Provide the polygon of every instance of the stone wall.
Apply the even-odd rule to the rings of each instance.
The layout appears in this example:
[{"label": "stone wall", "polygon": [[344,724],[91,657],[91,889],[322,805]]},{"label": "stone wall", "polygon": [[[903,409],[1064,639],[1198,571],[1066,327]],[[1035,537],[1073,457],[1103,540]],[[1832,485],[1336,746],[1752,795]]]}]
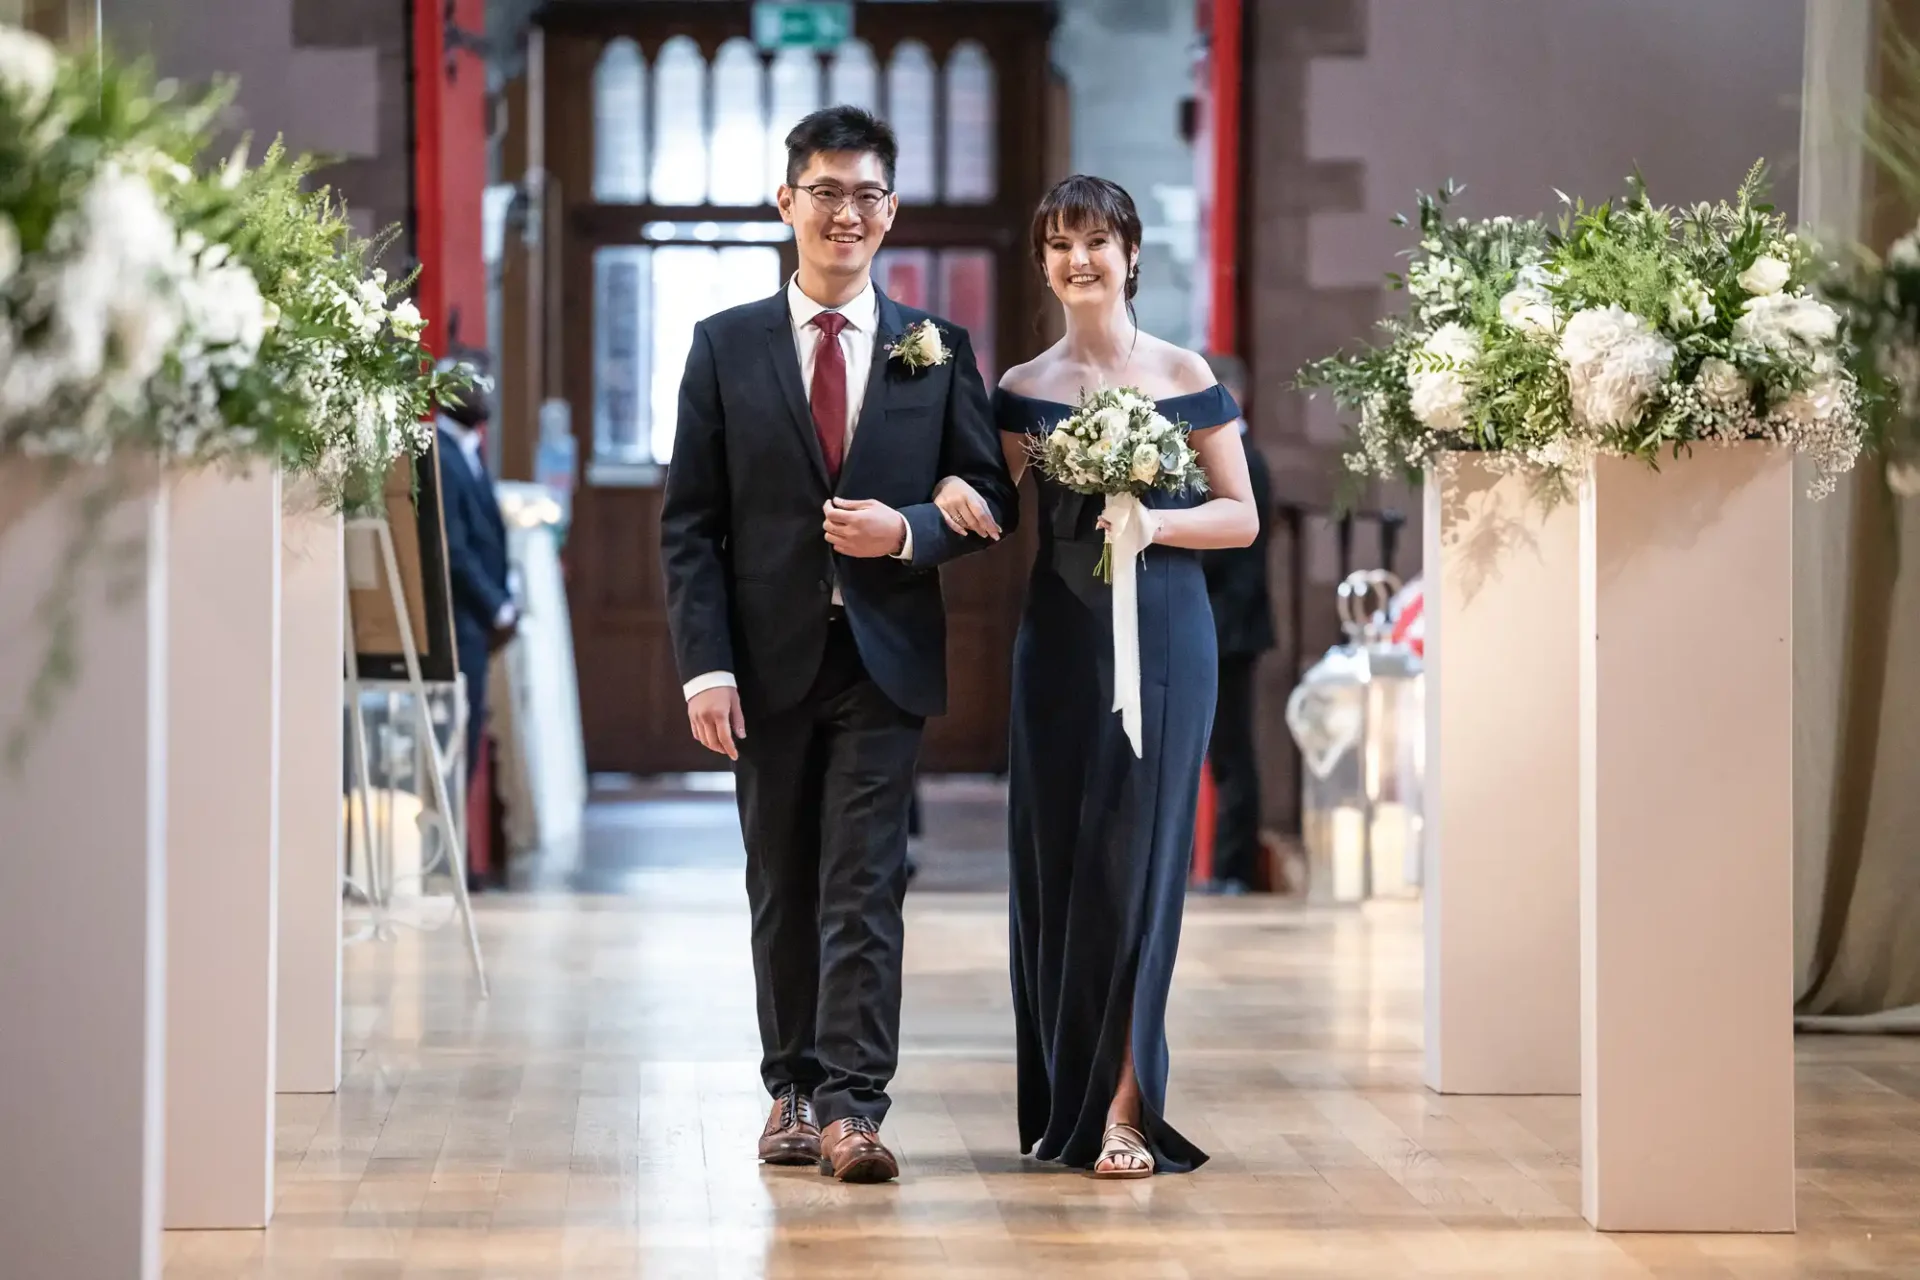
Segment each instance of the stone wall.
[{"label": "stone wall", "polygon": [[104,30],[115,47],[152,55],[163,74],[199,83],[220,75],[239,76],[240,90],[229,124],[232,135],[254,134],[254,155],[282,134],[291,150],[322,153],[339,161],[321,176],[347,200],[363,233],[406,219],[410,203],[411,163],[408,134],[407,3],[401,0],[165,0],[102,0]]},{"label": "stone wall", "polygon": [[[1409,240],[1389,217],[1450,177],[1467,185],[1459,209],[1469,215],[1540,212],[1554,202],[1553,188],[1604,197],[1637,167],[1663,201],[1678,202],[1728,195],[1755,158],[1774,163],[1778,203],[1794,206],[1804,0],[1557,0],[1553,4],[1509,0],[1251,0],[1247,97],[1249,183],[1243,315],[1254,384],[1254,437],[1272,462],[1278,496],[1323,505],[1335,498],[1343,431],[1329,404],[1309,401],[1288,386],[1302,362],[1366,338],[1375,319],[1398,301],[1380,282]],[[1263,713],[1271,821],[1284,825],[1296,808],[1298,768],[1280,714],[1298,672],[1339,638],[1333,608],[1338,546],[1330,523],[1312,523],[1305,542],[1304,622],[1296,636],[1286,615],[1288,546],[1275,539],[1275,581],[1282,650],[1264,669]],[[1362,504],[1406,512],[1398,566],[1418,571],[1418,503],[1394,485],[1361,494]],[[1354,567],[1369,567],[1381,557],[1371,524],[1355,529]]]}]

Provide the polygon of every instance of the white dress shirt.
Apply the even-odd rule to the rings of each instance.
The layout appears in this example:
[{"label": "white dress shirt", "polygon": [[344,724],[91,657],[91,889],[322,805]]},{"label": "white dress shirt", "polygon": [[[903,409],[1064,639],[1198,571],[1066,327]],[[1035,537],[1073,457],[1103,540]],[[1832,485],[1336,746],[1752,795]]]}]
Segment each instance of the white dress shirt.
[{"label": "white dress shirt", "polygon": [[[838,308],[825,307],[803,293],[796,274],[789,282],[786,293],[803,385],[810,395],[819,346],[826,334],[812,322],[817,315],[828,310],[837,310],[847,320],[838,337],[845,365],[847,410],[843,459],[851,447],[867,390],[877,336],[877,296],[870,280],[858,296]],[[718,671],[699,675],[682,686],[686,700],[711,688],[736,686],[732,672]],[[911,528],[907,527],[904,543],[896,558],[910,561],[912,554]],[[831,595],[834,605],[843,603],[838,586]]]}]

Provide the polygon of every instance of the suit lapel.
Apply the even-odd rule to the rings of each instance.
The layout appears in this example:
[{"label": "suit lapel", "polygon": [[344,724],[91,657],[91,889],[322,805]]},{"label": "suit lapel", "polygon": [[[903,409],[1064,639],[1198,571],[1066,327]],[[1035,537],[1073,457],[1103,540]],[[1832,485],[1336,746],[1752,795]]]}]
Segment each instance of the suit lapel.
[{"label": "suit lapel", "polygon": [[892,359],[888,349],[893,346],[904,330],[904,320],[897,305],[876,286],[877,319],[866,390],[850,447],[842,471],[843,478],[851,468],[854,454],[862,450],[862,445],[884,417],[886,392],[891,385],[887,377],[888,367]]},{"label": "suit lapel", "polygon": [[784,286],[781,291],[767,302],[767,333],[768,351],[782,395],[786,402],[792,426],[801,434],[803,446],[817,476],[823,484],[829,484],[825,462],[812,416],[807,390],[803,384],[787,293]]}]

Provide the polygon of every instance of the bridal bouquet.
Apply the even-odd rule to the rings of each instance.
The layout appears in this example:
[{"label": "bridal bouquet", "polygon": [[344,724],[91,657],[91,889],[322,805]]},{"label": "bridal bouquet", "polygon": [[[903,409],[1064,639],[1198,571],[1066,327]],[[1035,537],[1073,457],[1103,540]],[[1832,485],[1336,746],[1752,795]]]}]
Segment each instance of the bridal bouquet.
[{"label": "bridal bouquet", "polygon": [[1074,492],[1105,497],[1109,539],[1096,571],[1104,580],[1113,581],[1115,539],[1141,527],[1141,498],[1151,491],[1203,492],[1207,481],[1188,439],[1188,427],[1161,414],[1153,400],[1134,388],[1123,387],[1084,394],[1071,414],[1035,445],[1035,461],[1050,479]]},{"label": "bridal bouquet", "polygon": [[[1448,450],[1482,450],[1495,462],[1534,473],[1550,496],[1566,496],[1596,451],[1656,462],[1664,451],[1700,444],[1767,439],[1795,449],[1815,462],[1814,497],[1823,496],[1854,464],[1868,429],[1841,315],[1813,292],[1821,268],[1815,251],[1763,198],[1764,170],[1756,164],[1732,200],[1675,210],[1653,204],[1636,180],[1623,200],[1590,208],[1566,196],[1558,226],[1517,252],[1475,256],[1461,248],[1492,237],[1502,222],[1443,226],[1443,200],[1422,203],[1423,254],[1406,282],[1416,301],[1411,317],[1386,321],[1391,340],[1380,348],[1310,364],[1302,382],[1330,387],[1339,403],[1359,413],[1360,448],[1347,463],[1361,473],[1418,472]],[[1427,297],[1435,271],[1451,279],[1459,265],[1459,301],[1438,314]]]},{"label": "bridal bouquet", "polygon": [[1034,446],[1035,462],[1049,479],[1074,492],[1105,497],[1106,540],[1095,573],[1113,585],[1112,609],[1115,650],[1115,705],[1136,756],[1141,754],[1141,718],[1136,561],[1152,540],[1152,526],[1142,499],[1151,492],[1205,492],[1206,478],[1190,442],[1188,425],[1162,415],[1153,399],[1131,387],[1084,393],[1073,412]]}]

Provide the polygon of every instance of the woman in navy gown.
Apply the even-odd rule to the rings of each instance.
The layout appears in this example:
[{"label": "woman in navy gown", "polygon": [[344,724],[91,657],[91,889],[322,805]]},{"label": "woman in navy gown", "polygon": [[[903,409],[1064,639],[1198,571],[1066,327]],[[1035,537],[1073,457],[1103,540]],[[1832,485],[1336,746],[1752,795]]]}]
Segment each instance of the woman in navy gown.
[{"label": "woman in navy gown", "polygon": [[[1102,179],[1076,175],[1045,197],[1032,222],[1033,255],[1065,312],[1065,337],[1036,359],[1005,374],[995,401],[1008,461],[1017,481],[1036,441],[1067,416],[1084,390],[1129,386],[1155,398],[1165,416],[1186,423],[1209,482],[1207,495],[1153,494],[1147,501],[1155,531],[1137,575],[1142,741],[1136,757],[1114,708],[1112,589],[1094,573],[1103,547],[1102,499],[1075,494],[1039,475],[1040,544],[1015,649],[1010,764],[1011,945],[1018,1058],[1018,1117],[1022,1150],[1112,1179],[1191,1170],[1207,1159],[1164,1115],[1169,1064],[1165,1016],[1190,865],[1199,781],[1215,703],[1217,649],[1199,550],[1249,545],[1259,527],[1236,423],[1240,412],[1202,357],[1140,332],[1132,314],[1142,223],[1124,190]],[[963,482],[945,481],[935,499],[954,526],[998,537],[986,507]]]}]

